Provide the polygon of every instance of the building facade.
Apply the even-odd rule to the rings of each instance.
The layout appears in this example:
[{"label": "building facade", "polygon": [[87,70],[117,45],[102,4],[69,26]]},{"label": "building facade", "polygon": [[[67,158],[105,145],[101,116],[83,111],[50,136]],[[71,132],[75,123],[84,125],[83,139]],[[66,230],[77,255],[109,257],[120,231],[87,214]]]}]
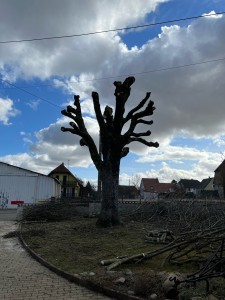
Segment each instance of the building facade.
[{"label": "building facade", "polygon": [[214,188],[217,189],[220,197],[220,199],[225,199],[225,160],[223,160],[223,161],[217,168],[214,172],[215,172],[214,179]]},{"label": "building facade", "polygon": [[61,196],[64,198],[76,198],[80,196],[80,192],[82,184],[82,182],[71,173],[68,168],[65,167],[64,163],[62,163],[47,175],[60,181],[61,187]]},{"label": "building facade", "polygon": [[50,199],[53,197],[56,198],[60,196],[61,191],[61,187],[59,181],[55,179],[45,175],[22,168],[11,165],[6,163],[0,162],[0,209],[11,208],[16,208],[18,204],[31,204]]},{"label": "building facade", "polygon": [[141,199],[147,200],[151,200],[158,199],[160,195],[165,195],[174,192],[175,188],[175,184],[171,183],[160,183],[158,179],[159,178],[142,178],[140,186],[140,191]]}]

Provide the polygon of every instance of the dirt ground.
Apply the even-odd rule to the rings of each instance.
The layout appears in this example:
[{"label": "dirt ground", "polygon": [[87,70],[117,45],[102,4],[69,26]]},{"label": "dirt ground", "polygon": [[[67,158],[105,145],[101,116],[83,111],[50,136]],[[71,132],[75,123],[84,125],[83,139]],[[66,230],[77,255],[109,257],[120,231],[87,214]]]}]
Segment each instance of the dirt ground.
[{"label": "dirt ground", "polygon": [[[128,221],[124,220],[123,225],[111,228],[98,228],[95,226],[96,218],[86,218],[77,216],[71,220],[59,222],[35,222],[23,224],[23,236],[27,244],[39,255],[57,267],[71,274],[76,274],[92,280],[97,283],[120,291],[131,295],[135,295],[147,299],[157,294],[157,299],[165,299],[165,293],[162,285],[169,273],[174,272],[177,274],[186,274],[198,269],[199,265],[191,264],[188,266],[180,266],[165,264],[165,254],[160,255],[152,259],[148,259],[144,260],[138,259],[132,262],[121,265],[108,271],[106,266],[102,265],[100,261],[136,255],[149,252],[164,246],[159,243],[147,243],[145,238],[148,232],[154,229],[152,224],[130,220]],[[199,283],[195,289],[192,285],[180,288],[179,297],[176,299],[187,300],[195,296],[201,297],[200,299],[207,299],[206,294],[205,283]],[[222,278],[211,284],[211,292],[220,299],[225,299],[224,279]]]}]

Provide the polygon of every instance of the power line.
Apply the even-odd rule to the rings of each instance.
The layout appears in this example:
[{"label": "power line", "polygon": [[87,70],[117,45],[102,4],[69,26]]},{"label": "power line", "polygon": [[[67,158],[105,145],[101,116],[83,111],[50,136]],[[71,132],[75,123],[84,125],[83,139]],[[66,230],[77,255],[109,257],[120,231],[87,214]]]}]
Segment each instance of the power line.
[{"label": "power line", "polygon": [[[46,84],[34,85],[18,86],[14,88],[34,88],[47,87],[51,87],[56,85],[52,83],[53,84]],[[3,87],[5,88],[0,88],[0,90],[3,90],[12,89],[12,87]],[[4,82],[8,83],[7,81],[3,80],[1,81]]]},{"label": "power line", "polygon": [[[106,77],[83,80],[84,81],[80,81],[77,83],[82,82],[94,81],[110,79],[121,77],[125,77],[133,75],[135,76],[142,75],[150,73],[160,72],[161,71],[165,71],[169,70],[182,68],[194,66],[204,64],[221,61],[225,60],[225,57],[224,57],[222,58],[221,58],[210,60],[199,62],[187,64],[182,65],[178,66],[168,67],[151,70],[140,72],[133,73],[127,74],[123,74],[115,76]],[[72,83],[74,82],[69,82]]]},{"label": "power line", "polygon": [[[221,58],[219,58],[215,59],[202,61],[198,62],[181,65],[169,67],[160,68],[146,71],[132,73],[132,72],[128,74],[122,74],[105,77],[88,79],[84,80],[81,80],[77,82],[72,82],[74,81],[69,82],[69,84],[77,84],[85,82],[97,81],[111,79],[123,77],[127,77],[132,75],[135,76],[140,76],[145,74],[152,73],[177,69],[195,66],[209,63],[223,61],[225,60],[225,57]],[[29,92],[25,90],[23,89],[25,88],[35,88],[44,87],[55,86],[55,84],[38,85],[24,86],[22,87],[16,86],[5,80],[4,81],[14,88],[16,88],[24,91],[29,94],[33,94]],[[9,88],[0,88],[1,90],[4,89],[11,89]],[[41,98],[35,95],[33,96],[37,97],[41,99]]]},{"label": "power line", "polygon": [[[121,77],[125,77],[133,75],[137,76],[138,75],[142,75],[150,73],[158,72],[162,71],[166,71],[168,70],[181,68],[194,66],[203,64],[221,61],[223,61],[225,60],[225,56],[224,58],[220,58],[211,60],[193,63],[178,66],[163,68],[146,71],[133,73],[120,75],[107,77],[97,78],[88,80],[80,81],[81,82],[96,81],[100,80],[104,80],[116,78]],[[37,95],[26,90],[22,87],[17,86],[11,83],[7,80],[1,80],[1,81],[6,83],[12,87],[17,89],[34,97],[37,99],[41,100],[53,106],[61,109],[62,108],[58,105],[42,97],[38,96]]]},{"label": "power line", "polygon": [[85,33],[67,35],[55,36],[36,38],[26,39],[14,40],[0,41],[0,44],[18,43],[27,42],[39,41],[48,40],[59,39],[77,37],[93,35],[97,34],[113,32],[118,31],[128,30],[142,28],[171,23],[185,21],[190,20],[207,17],[218,15],[222,15],[225,14],[225,11],[222,11],[222,12],[206,14],[202,15],[189,17],[177,19],[162,21],[163,22],[158,22],[141,25],[127,27],[121,28],[111,29],[98,31]]},{"label": "power line", "polygon": [[2,80],[2,82],[5,82],[14,88],[15,88],[22,91],[23,92],[28,94],[31,95],[31,96],[41,100],[49,104],[58,108],[62,108],[60,106],[46,99],[36,95],[28,91],[23,88],[17,86],[13,84],[6,80]]}]

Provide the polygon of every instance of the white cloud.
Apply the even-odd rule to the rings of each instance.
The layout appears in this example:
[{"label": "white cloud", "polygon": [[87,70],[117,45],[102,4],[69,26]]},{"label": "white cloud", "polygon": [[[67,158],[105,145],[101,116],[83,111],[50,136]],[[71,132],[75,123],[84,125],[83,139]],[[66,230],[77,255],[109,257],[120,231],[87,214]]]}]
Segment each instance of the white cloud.
[{"label": "white cloud", "polygon": [[5,125],[10,125],[9,119],[12,117],[14,117],[20,113],[14,106],[13,100],[12,100],[8,98],[0,98],[0,122],[4,124]]},{"label": "white cloud", "polygon": [[7,155],[3,157],[0,157],[0,161],[20,167],[30,170],[42,173],[41,171],[40,164],[40,163],[38,164],[36,159],[32,156],[27,153],[19,153],[15,155]]},{"label": "white cloud", "polygon": [[23,132],[20,132],[21,137],[22,135],[22,140],[23,140],[25,144],[32,144],[33,143],[32,140],[32,134],[31,133],[27,133],[22,131]]},{"label": "white cloud", "polygon": [[36,111],[41,101],[39,100],[32,100],[26,103],[26,105],[30,107],[32,110]]},{"label": "white cloud", "polygon": [[[224,61],[215,62],[158,72],[148,72],[150,70],[167,68],[220,58],[224,57],[225,42],[224,38],[225,16],[212,16],[195,20],[187,28],[178,25],[164,26],[159,36],[149,41],[141,47],[133,47],[130,51],[116,32],[93,35],[76,38],[2,45],[0,49],[0,62],[3,78],[14,81],[23,75],[23,79],[53,79],[55,87],[61,89],[67,94],[65,106],[72,101],[71,94],[80,94],[83,112],[89,129],[98,146],[98,126],[93,118],[94,112],[91,97],[92,90],[98,91],[102,108],[107,104],[114,107],[115,103],[113,81],[125,79],[120,77],[101,80],[92,80],[124,74],[147,72],[142,75],[137,75],[135,83],[132,87],[131,96],[127,103],[127,111],[139,103],[147,91],[152,91],[151,99],[155,101],[156,110],[152,118],[154,122],[150,129],[152,133],[151,140],[160,142],[160,148],[154,149],[135,143],[130,145],[131,151],[144,157],[137,159],[140,164],[162,162],[159,172],[154,166],[144,176],[171,178],[210,176],[213,169],[219,161],[218,155],[210,151],[202,151],[192,148],[171,146],[172,137],[184,134],[195,139],[207,137],[213,140],[216,145],[224,146],[223,138],[225,125],[224,111],[225,107],[224,95],[225,91],[224,79],[225,75]],[[156,5],[166,1],[153,1],[92,1],[84,0],[76,1],[68,0],[67,5],[58,0],[20,1],[5,1],[1,2],[2,24],[0,31],[1,40],[30,38],[35,37],[91,32],[104,29],[116,28],[143,23],[147,13],[155,9]],[[79,146],[79,138],[69,133],[60,133],[60,127],[70,122],[69,118],[62,118],[37,133],[37,142],[31,145],[32,154],[28,158],[25,154],[6,158],[16,162],[18,158],[22,164],[39,169],[55,167],[56,163],[61,163],[64,158],[69,158],[72,166],[89,166],[91,162],[87,148]],[[12,100],[1,98],[0,121],[5,125],[9,124],[9,118],[15,116],[18,112],[13,106]],[[191,169],[182,169],[185,159],[192,163]],[[169,160],[179,163],[179,168],[174,169],[168,164]],[[138,130],[145,131],[147,126],[139,126]],[[28,103],[34,108],[37,103]]]},{"label": "white cloud", "polygon": [[[157,5],[168,0],[153,0],[145,2],[138,0],[134,2],[127,0],[122,1],[116,0],[113,2],[106,1],[100,2],[96,1],[80,0],[76,1],[68,0],[66,4],[59,0],[40,1],[36,0],[31,2],[26,0],[20,2],[19,7],[16,0],[10,2],[5,0],[1,2],[1,19],[2,25],[0,29],[1,41],[68,35],[84,33],[104,30],[136,24],[143,21],[148,13],[155,10]],[[119,58],[120,53],[125,46],[119,42],[119,39],[116,33],[112,33],[92,35],[88,36],[23,43],[2,45],[0,52],[1,56],[0,63],[4,65],[3,69],[7,74],[7,66],[14,65],[11,76],[22,76],[28,78],[35,76],[39,77],[43,79],[56,74],[66,76],[83,72],[96,72],[96,65],[100,70],[108,62],[112,54]]]},{"label": "white cloud", "polygon": [[[64,160],[70,160],[70,167],[87,167],[93,164],[89,154],[88,147],[80,147],[80,137],[76,135],[72,134],[68,132],[64,133],[59,129],[63,126],[66,127],[70,127],[68,118],[60,118],[56,123],[52,124],[48,127],[43,129],[36,133],[37,142],[30,146],[30,150],[37,159],[38,156],[38,162],[47,160],[50,165],[56,164],[60,164]],[[89,117],[84,117],[85,124],[89,132],[97,145],[98,145],[98,126],[95,120]]]},{"label": "white cloud", "polygon": [[[127,111],[135,105],[142,99],[147,91],[152,91],[152,98],[155,102],[156,110],[153,117],[154,123],[152,127],[152,140],[158,140],[160,145],[168,144],[173,137],[179,134],[189,135],[195,138],[206,137],[217,137],[224,133],[225,121],[223,114],[225,107],[224,97],[225,89],[223,79],[225,75],[224,62],[220,61],[187,67],[158,72],[144,74],[143,76],[136,76],[136,81],[132,88],[131,96],[127,103]],[[103,66],[94,74],[95,78],[106,77],[112,75],[121,74],[125,74],[142,71],[142,72],[157,69],[201,62],[222,57],[224,56],[223,49],[225,45],[223,37],[223,30],[225,22],[225,17],[216,18],[209,17],[194,21],[186,28],[182,28],[177,25],[163,27],[162,32],[159,37],[151,40],[140,49],[136,48],[131,51],[127,50],[122,50],[115,45],[107,52],[108,58]],[[117,78],[101,81],[87,82],[80,82],[76,78],[74,90],[77,94],[81,94],[89,107],[91,90],[97,90],[100,96],[100,100],[103,106],[107,104],[114,106],[114,88],[112,82]],[[145,151],[143,146],[139,144],[131,147],[135,151]],[[84,73],[86,76],[86,80],[91,79],[93,75]],[[144,129],[143,125],[140,130]]]},{"label": "white cloud", "polygon": [[162,147],[155,149],[151,149],[147,155],[144,155],[140,157],[137,161],[143,163],[170,160],[171,161],[177,160],[175,161],[190,160],[199,160],[208,158],[210,156],[215,158],[215,153],[206,151],[199,150],[195,148],[188,147],[170,146],[165,146],[167,147]]},{"label": "white cloud", "polygon": [[[92,90],[98,90],[102,105],[114,105],[113,88],[113,79],[94,81],[87,81],[96,78],[101,78],[125,74],[129,74],[193,63],[223,57],[224,42],[223,33],[225,21],[225,16],[216,17],[212,16],[195,20],[186,28],[178,25],[164,26],[159,36],[151,40],[140,48],[136,47],[129,51],[116,33],[100,34],[76,38],[17,44],[13,45],[9,44],[1,47],[1,64],[7,74],[10,65],[10,74],[16,73],[19,77],[22,73],[25,78],[38,77],[42,79],[57,76],[54,84],[70,93],[79,94],[86,104],[86,113],[93,115],[93,110],[89,110]],[[212,63],[136,76],[136,82],[133,87],[131,100],[127,103],[128,109],[143,97],[145,92],[150,90],[157,109],[153,117],[155,121],[152,138],[162,143],[173,135],[184,132],[193,136],[211,136],[220,135],[224,130],[225,122],[223,115],[225,104],[223,96],[225,92],[223,81],[225,70],[222,62]],[[13,7],[11,2],[3,1],[2,11],[8,12],[13,18],[3,17],[2,39],[21,38],[39,36],[43,33],[47,36],[65,34],[72,34],[79,27],[79,33],[109,28],[126,26],[144,22],[146,14],[155,9],[156,5],[166,1],[135,1],[135,5],[129,1],[104,2],[100,4],[96,2],[85,2],[69,1],[67,7],[60,1],[54,1],[54,13],[48,14],[51,1],[43,7],[36,1],[31,5],[28,1],[24,6],[24,10],[17,11],[17,3]],[[16,36],[10,36],[9,29],[16,28],[13,32]],[[30,14],[25,18],[21,17],[27,10]],[[20,27],[14,25],[19,21],[23,20]],[[32,12],[34,5],[36,7],[35,16]],[[60,76],[65,77],[65,83],[61,81]],[[68,16],[62,19],[62,14]],[[39,25],[37,31],[36,21]]]},{"label": "white cloud", "polygon": [[225,146],[225,135],[220,136],[216,137],[213,141],[213,143],[219,146],[220,147],[221,147]]},{"label": "white cloud", "polygon": [[[138,162],[146,165],[147,167],[149,164],[149,171],[142,173],[142,177],[150,177],[154,178],[157,177],[163,182],[169,182],[173,179],[177,180],[182,178],[195,179],[202,180],[202,179],[214,176],[214,171],[218,166],[221,162],[221,154],[216,152],[207,151],[203,151],[192,147],[187,147],[169,146],[151,151],[150,150],[148,155],[142,156],[136,160]],[[162,165],[157,169],[154,165],[157,161]]]},{"label": "white cloud", "polygon": [[216,15],[216,12],[213,10],[208,13],[203,14],[203,16],[209,16],[211,18],[220,18],[223,16],[221,15]]},{"label": "white cloud", "polygon": [[[218,166],[221,162],[221,158],[218,154],[214,154],[215,159],[211,159],[210,152],[206,158],[207,159],[198,160],[194,163],[190,164],[190,162],[186,161],[181,165],[179,167],[171,166],[169,162],[163,161],[161,162],[159,167],[157,167],[153,164],[149,164],[149,169],[144,172],[136,172],[142,178],[158,178],[160,182],[165,182],[170,183],[174,178],[177,182],[181,179],[196,179],[200,181],[203,179],[214,176],[214,171]],[[132,176],[123,172],[120,177],[120,184],[126,184],[124,185],[132,184],[131,181]]]}]

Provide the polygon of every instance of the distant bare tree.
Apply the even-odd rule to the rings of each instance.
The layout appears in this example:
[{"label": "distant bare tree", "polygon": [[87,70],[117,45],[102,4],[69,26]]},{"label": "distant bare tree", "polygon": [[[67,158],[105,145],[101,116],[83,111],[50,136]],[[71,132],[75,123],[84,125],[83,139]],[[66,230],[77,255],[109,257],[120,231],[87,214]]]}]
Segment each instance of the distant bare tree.
[{"label": "distant bare tree", "polygon": [[133,186],[134,184],[135,188],[139,191],[140,194],[140,186],[142,178],[142,176],[138,174],[134,174],[131,178],[131,182]]}]

